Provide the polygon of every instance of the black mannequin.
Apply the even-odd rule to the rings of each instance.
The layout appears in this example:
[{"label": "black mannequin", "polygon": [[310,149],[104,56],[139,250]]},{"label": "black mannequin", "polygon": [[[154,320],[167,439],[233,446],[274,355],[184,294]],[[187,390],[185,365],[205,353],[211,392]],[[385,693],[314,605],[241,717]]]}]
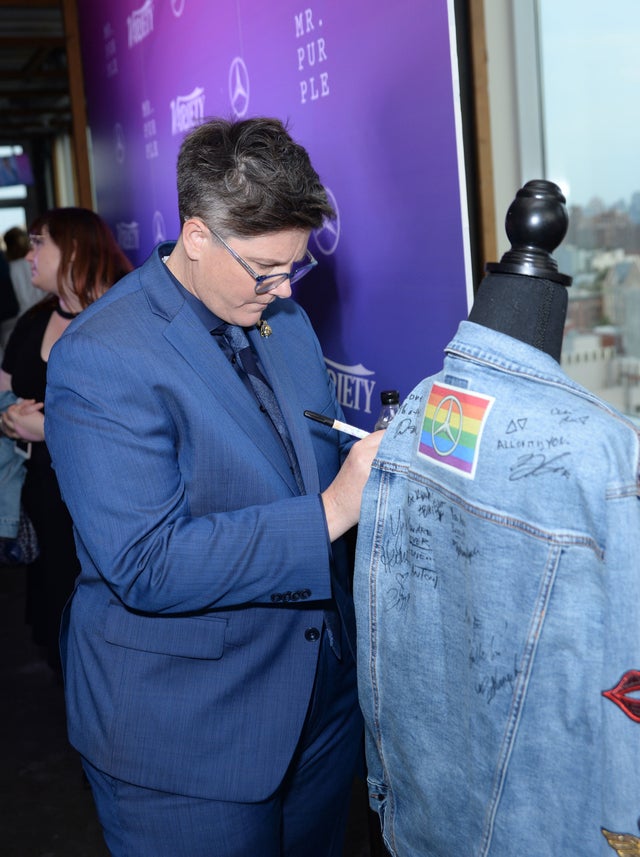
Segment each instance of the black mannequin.
[{"label": "black mannequin", "polygon": [[562,242],[568,227],[568,217],[565,205],[566,201],[557,185],[544,179],[527,182],[518,192],[507,213],[505,224],[507,235],[511,243],[511,250],[504,254],[500,262],[486,264],[487,273],[480,285],[468,320],[521,340],[547,353],[559,363],[568,298],[566,289],[571,283],[571,277],[560,273],[550,254]]}]

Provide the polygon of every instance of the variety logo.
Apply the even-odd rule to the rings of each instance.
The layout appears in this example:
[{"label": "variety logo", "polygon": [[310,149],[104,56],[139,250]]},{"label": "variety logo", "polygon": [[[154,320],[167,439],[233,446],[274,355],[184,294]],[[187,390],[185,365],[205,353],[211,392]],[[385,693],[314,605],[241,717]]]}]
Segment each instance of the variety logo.
[{"label": "variety logo", "polygon": [[338,400],[342,406],[367,413],[371,413],[371,400],[376,381],[371,378],[374,372],[365,368],[362,364],[348,366],[342,365],[325,358],[328,373],[335,386]]},{"label": "variety logo", "polygon": [[116,224],[116,234],[118,243],[123,250],[138,250],[140,245],[139,236],[139,226],[137,222],[126,223],[120,222]]},{"label": "variety logo", "polygon": [[143,41],[149,35],[153,32],[154,23],[153,16],[154,11],[153,6],[153,0],[146,0],[145,4],[138,10],[134,10],[132,14],[127,17],[128,39],[128,46],[131,48]]},{"label": "variety logo", "polygon": [[122,125],[120,123],[116,123],[114,127],[114,149],[116,162],[120,165],[124,163],[126,151],[124,130]]},{"label": "variety logo", "polygon": [[443,384],[434,383],[425,409],[418,452],[438,464],[455,470],[468,478],[474,478],[482,433],[495,398]]},{"label": "variety logo", "polygon": [[325,188],[330,202],[336,212],[336,218],[333,220],[325,220],[322,227],[314,232],[314,236],[315,242],[319,250],[325,255],[330,255],[334,253],[338,245],[340,234],[340,214],[336,199],[333,193],[327,188]]},{"label": "variety logo", "polygon": [[170,105],[172,120],[171,124],[173,136],[184,133],[197,126],[204,118],[205,89],[201,87],[196,87],[188,96],[180,96],[171,101]]},{"label": "variety logo", "polygon": [[229,97],[232,110],[236,118],[242,118],[247,112],[249,104],[249,94],[250,88],[248,71],[246,65],[241,57],[236,57],[232,62],[229,70],[228,83]]}]

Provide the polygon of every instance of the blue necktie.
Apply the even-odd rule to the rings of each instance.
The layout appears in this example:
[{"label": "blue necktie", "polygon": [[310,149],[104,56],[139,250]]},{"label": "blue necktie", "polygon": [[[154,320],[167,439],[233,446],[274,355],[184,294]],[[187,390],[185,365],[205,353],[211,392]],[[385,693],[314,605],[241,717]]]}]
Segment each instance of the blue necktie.
[{"label": "blue necktie", "polygon": [[[245,330],[241,327],[224,323],[217,330],[223,335],[239,365],[248,377],[257,400],[264,412],[268,415],[281,439],[289,458],[290,466],[301,494],[305,492],[296,454],[283,416],[274,393],[258,366],[257,361],[246,334]],[[325,626],[331,647],[338,658],[341,658],[341,628],[337,610],[333,608],[324,611]]]},{"label": "blue necktie", "polygon": [[223,335],[229,344],[240,366],[248,377],[257,400],[263,410],[271,420],[284,446],[288,456],[291,470],[301,493],[305,493],[304,486],[296,454],[282,413],[272,389],[259,368],[245,331],[242,327],[226,324],[223,328]]}]

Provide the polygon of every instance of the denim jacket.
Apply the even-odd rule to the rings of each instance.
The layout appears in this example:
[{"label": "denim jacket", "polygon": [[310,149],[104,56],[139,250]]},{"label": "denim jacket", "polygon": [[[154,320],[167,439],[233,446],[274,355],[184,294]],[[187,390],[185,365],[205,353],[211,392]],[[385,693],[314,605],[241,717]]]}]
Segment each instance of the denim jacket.
[{"label": "denim jacket", "polygon": [[[0,434],[0,538],[14,539],[17,534],[20,515],[20,503],[22,486],[25,476],[25,460],[23,455],[16,451],[16,444],[12,439]],[[5,410],[17,400],[13,392],[5,391],[0,393],[0,412]]]},{"label": "denim jacket", "polygon": [[628,420],[567,377],[551,356],[505,335],[464,320],[447,348],[442,372],[422,381],[407,397],[383,439],[363,495],[354,580],[358,629],[359,693],[366,724],[370,804],[380,815],[385,842],[395,857],[561,857],[605,857],[615,852],[640,854],[640,499],[638,432]]}]

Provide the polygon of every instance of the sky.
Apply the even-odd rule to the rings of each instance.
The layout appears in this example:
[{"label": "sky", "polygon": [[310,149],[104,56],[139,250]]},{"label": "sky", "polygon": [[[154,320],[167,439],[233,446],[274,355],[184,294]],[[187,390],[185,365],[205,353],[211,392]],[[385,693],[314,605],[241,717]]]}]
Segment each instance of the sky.
[{"label": "sky", "polygon": [[564,190],[569,205],[585,205],[594,197],[599,197],[609,205],[622,199],[628,202],[632,194],[640,189],[640,0],[539,0],[542,55],[542,81],[547,167],[546,176]]}]

